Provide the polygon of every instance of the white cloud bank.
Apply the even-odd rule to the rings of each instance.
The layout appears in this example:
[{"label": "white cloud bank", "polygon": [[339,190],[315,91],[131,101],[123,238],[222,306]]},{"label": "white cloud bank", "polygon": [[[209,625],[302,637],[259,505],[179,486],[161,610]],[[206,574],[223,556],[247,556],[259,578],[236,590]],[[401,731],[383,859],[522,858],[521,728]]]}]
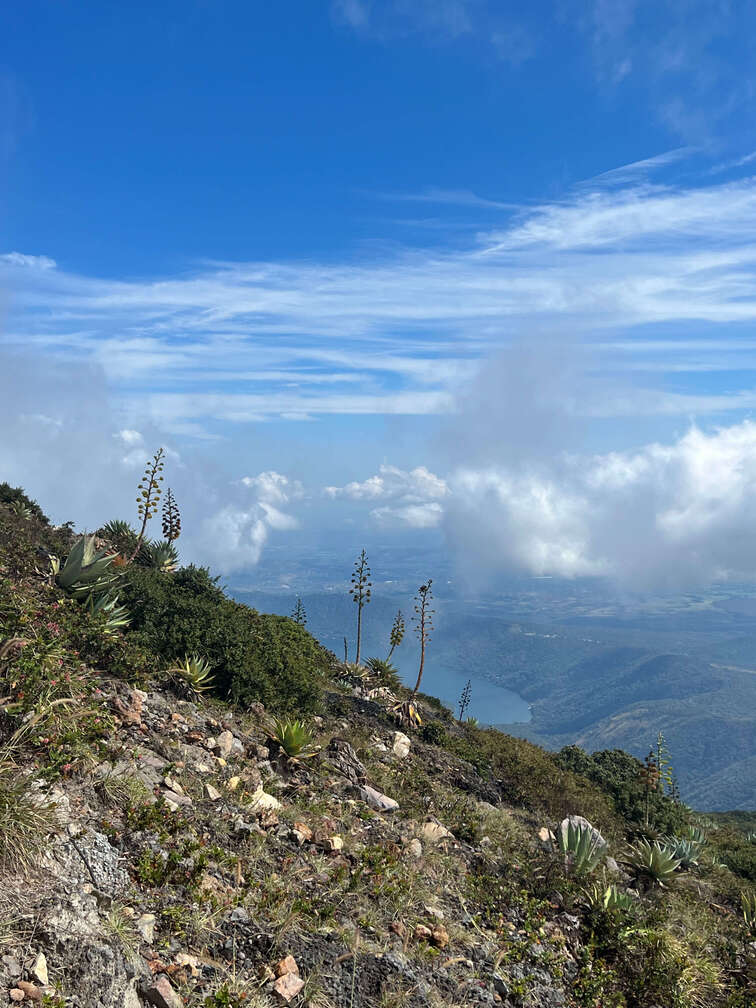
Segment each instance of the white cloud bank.
[{"label": "white cloud bank", "polygon": [[[492,573],[507,570],[566,577],[596,575],[637,587],[695,585],[726,578],[754,579],[756,557],[756,423],[749,421],[707,433],[695,427],[671,443],[647,445],[637,450],[588,456],[565,455],[539,468],[488,466],[458,468],[444,481],[423,469],[421,480],[411,473],[385,466],[377,476],[328,493],[368,504],[388,499],[389,503],[370,511],[376,521],[390,515],[401,524],[404,488],[418,514],[433,513],[443,524],[453,549],[472,569]],[[404,524],[422,526],[425,522],[409,520],[404,513]]]},{"label": "white cloud bank", "polygon": [[370,517],[379,524],[385,526],[404,526],[414,528],[429,528],[437,526],[443,518],[443,502],[449,492],[446,482],[422,466],[409,471],[388,465],[381,465],[379,473],[362,482],[351,482],[342,487],[331,486],[324,488],[325,495],[332,499],[342,498],[355,502],[366,502],[371,504]]}]

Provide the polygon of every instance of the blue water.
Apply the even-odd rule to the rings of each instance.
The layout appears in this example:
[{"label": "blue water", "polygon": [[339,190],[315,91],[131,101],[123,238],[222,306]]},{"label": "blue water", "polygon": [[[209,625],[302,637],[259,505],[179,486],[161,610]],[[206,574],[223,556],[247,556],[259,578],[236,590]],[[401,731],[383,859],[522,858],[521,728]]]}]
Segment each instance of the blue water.
[{"label": "blue water", "polygon": [[[437,697],[457,715],[460,696],[468,679],[472,680],[470,703],[465,713],[465,717],[476,717],[482,724],[495,726],[519,723],[527,723],[531,721],[531,714],[528,702],[516,693],[481,677],[476,679],[469,672],[461,673],[459,671],[433,665],[432,678],[422,684],[421,689]],[[408,684],[414,687],[414,682]]]}]

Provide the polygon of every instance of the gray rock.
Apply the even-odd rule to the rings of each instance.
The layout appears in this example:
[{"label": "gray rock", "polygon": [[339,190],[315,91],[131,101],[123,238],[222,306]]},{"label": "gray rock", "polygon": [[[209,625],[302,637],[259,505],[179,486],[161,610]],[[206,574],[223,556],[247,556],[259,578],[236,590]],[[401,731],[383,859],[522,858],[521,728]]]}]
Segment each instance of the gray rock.
[{"label": "gray rock", "polygon": [[149,1004],[155,1006],[155,1008],[183,1008],[184,1003],[182,998],[173,987],[168,979],[165,975],[158,975],[153,982],[143,989],[143,995]]},{"label": "gray rock", "polygon": [[385,795],[368,785],[358,788],[359,797],[364,801],[372,808],[377,811],[390,813],[399,810],[399,803],[395,800]]}]

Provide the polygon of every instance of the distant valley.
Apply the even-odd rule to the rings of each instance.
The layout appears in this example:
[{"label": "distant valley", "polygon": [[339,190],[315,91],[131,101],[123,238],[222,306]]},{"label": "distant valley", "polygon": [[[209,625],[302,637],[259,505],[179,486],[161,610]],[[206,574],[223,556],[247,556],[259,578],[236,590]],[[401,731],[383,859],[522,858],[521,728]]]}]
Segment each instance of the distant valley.
[{"label": "distant valley", "polygon": [[[591,582],[560,582],[536,578],[509,584],[479,597],[461,593],[449,577],[438,578],[436,625],[422,689],[439,697],[455,710],[466,681],[472,679],[471,715],[554,749],[575,743],[589,751],[621,747],[643,759],[660,730],[664,733],[685,801],[698,809],[756,809],[756,735],[752,729],[756,705],[756,599],[752,586],[719,586],[698,595],[613,598],[604,586]],[[240,600],[264,610],[289,614],[298,593],[303,597],[310,630],[339,656],[343,656],[345,634],[354,655],[354,607],[346,593],[346,582],[327,582],[332,565],[325,562],[289,572],[289,583],[230,587]],[[404,682],[414,682],[418,653],[409,623],[415,582],[402,573],[390,583],[376,579],[373,601],[366,612],[362,654],[385,656],[391,619],[400,606],[407,617],[408,633],[395,658]]]}]

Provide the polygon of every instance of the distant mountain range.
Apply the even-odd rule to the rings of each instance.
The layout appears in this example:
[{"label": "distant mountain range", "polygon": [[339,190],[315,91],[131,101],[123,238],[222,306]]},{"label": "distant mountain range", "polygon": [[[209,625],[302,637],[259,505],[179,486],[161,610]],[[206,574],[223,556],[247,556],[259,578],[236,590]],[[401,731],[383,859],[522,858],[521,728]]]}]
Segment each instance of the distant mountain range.
[{"label": "distant mountain range", "polygon": [[[596,583],[530,582],[484,597],[460,598],[448,583],[441,586],[436,604],[436,630],[430,647],[424,688],[455,708],[464,683],[471,678],[473,701],[469,713],[554,749],[574,743],[589,751],[619,747],[643,758],[662,730],[685,801],[701,810],[756,809],[756,600],[753,587],[729,586],[698,594],[614,599]],[[411,581],[377,584],[366,618],[362,654],[386,656],[390,623],[398,606],[407,616],[407,637],[395,657],[405,682],[413,681],[418,653],[411,632]],[[308,628],[342,658],[344,634],[348,638],[351,658],[354,652],[354,608],[344,586],[334,584],[326,591],[301,590],[308,616]],[[297,596],[292,590],[234,590],[239,599],[264,610],[289,614]]]}]

